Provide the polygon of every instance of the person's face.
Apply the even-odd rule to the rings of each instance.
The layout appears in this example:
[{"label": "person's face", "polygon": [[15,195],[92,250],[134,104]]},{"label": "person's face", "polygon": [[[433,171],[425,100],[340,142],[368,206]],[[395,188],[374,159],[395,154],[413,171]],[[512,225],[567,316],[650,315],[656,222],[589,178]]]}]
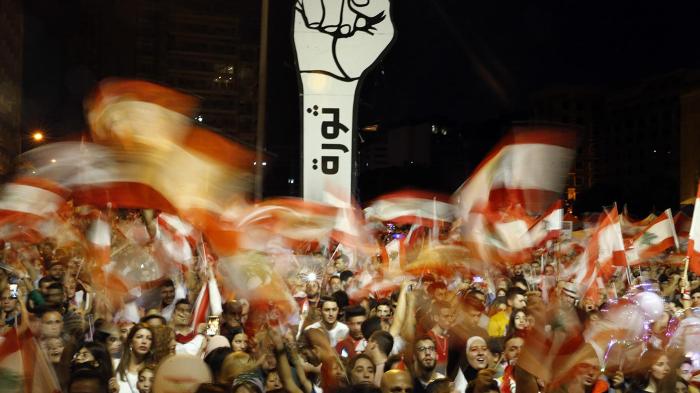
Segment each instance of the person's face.
[{"label": "person's face", "polygon": [[246,351],[247,349],[247,342],[248,338],[246,334],[242,333],[235,334],[232,340],[231,345],[233,351]]},{"label": "person's face", "polygon": [[81,364],[95,361],[95,357],[94,356],[87,348],[83,347],[82,347],[75,353],[73,361],[77,364]]},{"label": "person's face", "polygon": [[347,319],[346,323],[349,329],[349,334],[353,339],[357,340],[363,338],[361,328],[362,323],[367,319],[363,314],[359,316],[354,316]]},{"label": "person's face", "polygon": [[524,341],[521,337],[515,337],[508,340],[505,344],[504,357],[510,364],[514,364],[517,360],[521,351]]},{"label": "person's face", "polygon": [[669,374],[670,370],[670,366],[666,355],[661,355],[657,361],[651,366],[651,376],[658,381],[662,380]]},{"label": "person's face", "polygon": [[306,288],[306,293],[308,297],[315,297],[319,292],[320,287],[318,282],[314,280],[307,283]]},{"label": "person's face", "polygon": [[340,278],[336,277],[332,277],[334,278],[331,278],[329,283],[330,285],[331,292],[335,292],[338,291],[343,290],[342,284]]},{"label": "person's face", "polygon": [[111,356],[118,356],[122,351],[122,342],[118,333],[114,332],[109,335],[106,340],[106,345],[107,349]]},{"label": "person's face", "polygon": [[536,262],[535,262],[531,264],[531,266],[533,273],[535,272],[539,272],[540,268],[540,264]]},{"label": "person's face", "polygon": [[444,330],[451,328],[455,321],[456,316],[453,310],[449,308],[443,308],[438,311],[438,315],[436,321],[439,327]]},{"label": "person's face", "polygon": [[550,265],[546,265],[544,269],[544,275],[549,276],[554,276],[555,274],[554,267]]},{"label": "person's face", "polygon": [[378,305],[376,310],[376,314],[380,319],[385,320],[389,319],[391,316],[391,309],[389,305],[383,304],[379,304],[381,305]]},{"label": "person's face", "polygon": [[69,389],[69,393],[93,393],[101,391],[101,383],[99,379],[95,378],[85,378],[76,380],[71,383]]},{"label": "person's face", "polygon": [[581,383],[585,386],[588,387],[592,386],[598,378],[600,372],[598,368],[593,365],[589,364],[579,364],[577,367],[577,371],[576,375],[580,376]]},{"label": "person's face", "polygon": [[175,288],[171,286],[166,286],[162,288],[160,292],[162,305],[165,306],[171,305],[175,298]]},{"label": "person's face", "polygon": [[122,323],[119,327],[119,336],[122,343],[125,343],[127,339],[128,335],[129,332],[134,325],[134,324],[130,322]]},{"label": "person's face", "polygon": [[5,313],[13,312],[16,308],[18,300],[10,296],[10,292],[9,288],[4,290],[3,290],[0,296],[0,306]]},{"label": "person's face", "polygon": [[59,263],[55,263],[57,264],[54,264],[49,268],[47,272],[49,276],[50,276],[55,280],[60,282],[63,278],[63,276],[65,271],[65,267],[61,264]]},{"label": "person's face", "polygon": [[154,373],[150,369],[146,369],[141,372],[138,377],[137,388],[139,391],[139,393],[150,393],[153,383],[154,377]]},{"label": "person's face", "polygon": [[466,323],[471,326],[477,326],[480,320],[481,316],[481,312],[478,310],[471,308],[467,308],[464,314],[465,320]]},{"label": "person's face", "polygon": [[62,339],[58,338],[51,338],[43,341],[43,346],[49,360],[52,364],[56,364],[60,363],[61,359],[64,349],[64,344]]},{"label": "person's face", "polygon": [[40,291],[43,296],[46,297],[48,293],[48,287],[54,282],[48,281],[42,281],[40,285]]},{"label": "person's face", "polygon": [[302,348],[301,348],[299,352],[306,362],[315,366],[319,365],[321,362],[320,358],[317,351],[312,347],[310,346],[306,346]]},{"label": "person's face", "polygon": [[139,329],[135,334],[132,339],[130,344],[133,353],[139,356],[144,356],[150,352],[152,344],[152,336],[151,332],[147,329]]},{"label": "person's face", "polygon": [[688,363],[682,363],[680,367],[679,366],[678,374],[680,377],[686,381],[690,381],[690,380],[692,376],[692,365]]},{"label": "person's face", "polygon": [[371,361],[365,358],[359,358],[355,363],[353,367],[350,371],[351,383],[354,384],[372,383],[374,378],[375,368]]},{"label": "person's face", "polygon": [[523,309],[525,308],[527,304],[525,296],[521,294],[517,294],[512,300],[511,305],[514,309],[518,310]]},{"label": "person's face", "polygon": [[76,280],[72,278],[67,277],[64,281],[64,286],[66,295],[69,299],[74,297],[75,296],[76,288]]},{"label": "person's face", "polygon": [[338,381],[340,386],[342,387],[347,385],[348,384],[347,377],[344,373],[343,370],[341,363],[337,361],[335,361],[331,363],[331,373],[334,380]]},{"label": "person's face", "polygon": [[175,309],[174,316],[174,323],[177,325],[185,325],[189,324],[191,319],[192,311],[191,305],[184,303],[180,303],[182,304],[177,305]]},{"label": "person's face", "polygon": [[688,386],[685,384],[679,381],[677,381],[675,387],[675,393],[688,393]]},{"label": "person's face", "polygon": [[59,337],[61,333],[63,326],[63,319],[61,315],[57,312],[52,311],[44,314],[41,319],[42,322],[41,327],[41,337],[46,338]]},{"label": "person's face", "polygon": [[413,385],[410,376],[406,373],[400,373],[398,374],[393,374],[387,377],[386,383],[382,383],[382,393],[413,393]]},{"label": "person's face", "polygon": [[467,360],[470,366],[477,370],[485,369],[488,365],[488,348],[484,340],[476,340],[467,351]]},{"label": "person's face", "polygon": [[444,301],[446,298],[447,290],[444,288],[437,288],[434,292],[433,294],[435,299],[439,301]]},{"label": "person's face", "polygon": [[513,274],[516,275],[521,275],[522,273],[522,267],[519,265],[517,265],[513,267]]},{"label": "person's face", "polygon": [[425,371],[431,371],[435,369],[436,363],[436,348],[434,343],[430,340],[420,340],[416,343],[415,350],[416,362],[418,367]]},{"label": "person's face", "polygon": [[700,307],[700,292],[696,292],[691,295],[692,305],[692,307]]},{"label": "person's face", "polygon": [[50,306],[56,306],[61,305],[64,301],[64,293],[63,289],[56,288],[52,288],[47,290],[46,299],[46,303]]},{"label": "person's face", "polygon": [[322,318],[324,323],[328,325],[333,325],[336,323],[338,314],[338,307],[336,302],[326,301],[322,307]]},{"label": "person's face", "polygon": [[515,314],[514,321],[514,325],[517,330],[523,330],[527,329],[528,326],[528,322],[526,314],[522,312],[518,312]]},{"label": "person's face", "polygon": [[281,389],[283,388],[283,386],[281,382],[278,373],[275,371],[271,371],[273,372],[268,373],[266,378],[265,385],[265,391],[269,391]]}]

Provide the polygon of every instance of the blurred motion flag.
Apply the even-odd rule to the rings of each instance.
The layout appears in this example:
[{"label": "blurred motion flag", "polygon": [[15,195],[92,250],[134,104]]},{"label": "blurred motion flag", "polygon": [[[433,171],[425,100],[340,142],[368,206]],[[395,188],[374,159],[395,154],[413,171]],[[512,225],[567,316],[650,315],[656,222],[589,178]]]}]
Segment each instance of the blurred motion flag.
[{"label": "blurred motion flag", "polygon": [[632,244],[631,249],[627,251],[627,259],[630,264],[637,264],[662,253],[673,246],[677,251],[679,245],[675,230],[673,219],[669,208],[663,213],[655,218],[632,239]]},{"label": "blurred motion flag", "polygon": [[28,330],[24,333],[18,334],[17,329],[13,327],[0,338],[0,391],[16,393],[60,393],[61,389],[53,368],[46,356]]},{"label": "blurred motion flag", "polygon": [[[516,127],[492,151],[454,195],[462,223],[461,229],[464,240],[478,257],[484,260],[511,263],[521,262],[530,247],[534,245],[529,229],[534,225],[528,216],[534,214],[542,214],[552,205],[562,192],[570,166],[575,154],[575,135],[573,131],[549,127]],[[541,237],[543,222],[536,230]],[[509,213],[502,220],[497,217],[504,212]]]},{"label": "blurred motion flag", "polygon": [[432,226],[436,220],[438,224],[452,222],[454,219],[454,206],[449,202],[449,198],[443,195],[423,191],[411,190],[406,190],[384,195],[371,202],[364,210],[366,216],[368,220],[376,219],[385,222],[391,222],[398,225],[411,224],[417,224],[427,226]]},{"label": "blurred motion flag", "polygon": [[465,225],[468,230],[469,213],[474,210],[488,208],[495,211],[518,204],[529,213],[541,213],[559,197],[563,189],[570,166],[575,155],[575,135],[572,131],[548,127],[515,127],[486,158],[477,168],[472,175],[457,191],[454,196],[458,203],[460,215],[465,221]]},{"label": "blurred motion flag", "polygon": [[700,275],[700,186],[697,192],[692,222],[689,233],[689,238],[687,251],[687,255],[689,259],[689,269],[695,273]]},{"label": "blurred motion flag", "polygon": [[621,226],[622,232],[624,236],[635,236],[645,228],[653,221],[658,217],[654,213],[650,213],[647,217],[639,221],[635,221],[630,218],[625,206],[624,210],[620,217],[621,222]]},{"label": "blurred motion flag", "polygon": [[8,238],[12,234],[23,231],[20,227],[27,227],[39,230],[38,225],[46,219],[53,216],[65,202],[70,191],[58,184],[46,179],[28,176],[21,176],[3,186],[0,192],[0,226],[10,226],[15,229],[3,229],[3,238]]}]

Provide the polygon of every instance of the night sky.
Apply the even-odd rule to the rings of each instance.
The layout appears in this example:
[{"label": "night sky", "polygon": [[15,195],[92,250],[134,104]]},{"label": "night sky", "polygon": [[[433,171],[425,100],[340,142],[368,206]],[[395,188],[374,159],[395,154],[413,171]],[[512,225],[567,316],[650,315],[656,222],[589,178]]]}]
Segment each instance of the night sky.
[{"label": "night sky", "polygon": [[[359,126],[376,123],[386,128],[434,121],[459,129],[496,119],[527,120],[527,100],[532,93],[547,87],[566,85],[604,86],[619,85],[680,68],[700,68],[700,49],[696,22],[700,7],[689,2],[669,5],[656,2],[609,1],[585,2],[542,0],[531,2],[502,1],[478,2],[459,0],[394,0],[393,16],[398,37],[382,63],[366,78],[361,96]],[[82,128],[82,97],[100,75],[87,64],[69,64],[65,59],[80,48],[74,47],[72,39],[90,16],[78,11],[78,1],[29,0],[26,4],[25,27],[24,128],[44,127],[57,136]],[[298,96],[291,41],[292,0],[272,0],[270,20],[269,110],[268,145],[289,168],[280,171],[280,177],[297,170],[293,155],[299,144]],[[488,150],[490,142],[483,139],[474,141],[482,151]]]}]

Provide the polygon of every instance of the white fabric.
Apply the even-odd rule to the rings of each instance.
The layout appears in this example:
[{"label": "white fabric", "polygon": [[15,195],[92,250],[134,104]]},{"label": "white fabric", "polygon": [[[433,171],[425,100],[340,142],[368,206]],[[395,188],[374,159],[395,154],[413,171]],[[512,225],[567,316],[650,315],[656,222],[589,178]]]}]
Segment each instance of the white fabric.
[{"label": "white fabric", "polygon": [[319,321],[308,326],[305,330],[310,329],[319,329],[323,330],[327,332],[329,337],[331,346],[334,347],[341,341],[346,338],[349,332],[347,325],[341,322],[337,322],[335,326],[331,329],[327,330],[323,328],[322,321]]},{"label": "white fabric", "polygon": [[205,339],[204,335],[198,334],[192,340],[187,343],[183,344],[177,342],[175,350],[176,354],[187,354],[191,355],[196,356],[200,355],[200,351],[203,347]]}]

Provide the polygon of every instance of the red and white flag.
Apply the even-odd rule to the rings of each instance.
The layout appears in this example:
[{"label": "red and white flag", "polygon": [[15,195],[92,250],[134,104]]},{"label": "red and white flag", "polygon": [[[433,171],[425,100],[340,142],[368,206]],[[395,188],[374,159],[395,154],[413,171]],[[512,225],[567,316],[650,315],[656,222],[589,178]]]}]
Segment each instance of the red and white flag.
[{"label": "red and white flag", "polygon": [[689,269],[697,274],[700,274],[700,186],[696,195],[695,208],[689,233],[689,237],[687,253],[689,260]]},{"label": "red and white flag", "polygon": [[627,252],[627,256],[629,264],[637,264],[662,253],[669,248],[674,247],[678,249],[679,245],[675,230],[674,222],[669,208],[664,213],[657,217],[632,239],[632,246]]},{"label": "red and white flag", "polygon": [[543,247],[547,241],[558,238],[563,227],[563,222],[564,212],[563,205],[561,200],[557,200],[532,226],[529,231],[531,239],[536,247]]},{"label": "red and white flag", "polygon": [[198,233],[190,224],[184,221],[177,216],[165,213],[160,213],[156,220],[155,242],[156,246],[157,254],[168,262],[173,262],[183,266],[191,266],[194,254],[193,250],[196,246],[198,238]]},{"label": "red and white flag", "polygon": [[617,267],[626,267],[627,263],[624,245],[617,208],[613,207],[611,211],[604,213],[598,226],[592,235],[585,250],[563,276],[570,278],[585,292],[594,287],[597,278],[601,277],[603,281],[608,281],[614,273]]},{"label": "red and white flag", "polygon": [[410,224],[415,224],[427,226],[431,226],[435,224],[448,223],[454,221],[454,206],[449,201],[449,197],[439,194],[429,192],[413,190],[407,190],[384,195],[371,202],[364,210],[366,218],[369,220],[375,219],[385,222],[391,222],[399,225]]},{"label": "red and white flag", "polygon": [[497,210],[518,204],[530,213],[542,213],[559,197],[565,184],[566,178],[575,155],[575,135],[571,131],[548,127],[516,127],[487,157],[477,168],[472,175],[460,188],[455,195],[459,205],[460,215],[466,221],[473,210],[490,206],[490,210]]},{"label": "red and white flag", "polygon": [[28,331],[18,336],[17,328],[12,328],[0,338],[0,378],[1,390],[9,392],[42,393],[61,393],[61,388],[53,368],[46,356]]}]

